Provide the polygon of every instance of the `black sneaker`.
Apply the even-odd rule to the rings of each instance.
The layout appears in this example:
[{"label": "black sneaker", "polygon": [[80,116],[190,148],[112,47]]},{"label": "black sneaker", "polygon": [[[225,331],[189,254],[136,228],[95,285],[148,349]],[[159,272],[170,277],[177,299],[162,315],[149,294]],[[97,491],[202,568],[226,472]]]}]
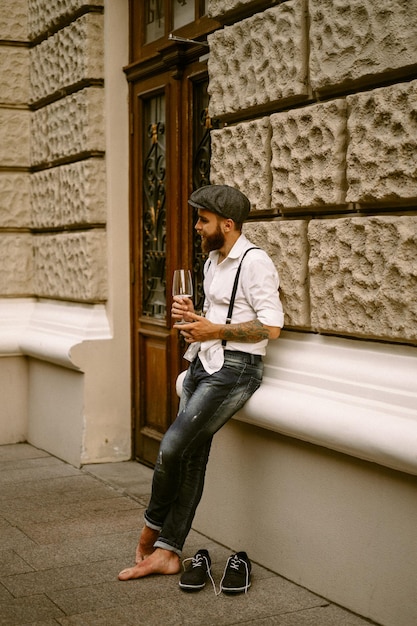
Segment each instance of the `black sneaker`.
[{"label": "black sneaker", "polygon": [[180,588],[185,591],[195,591],[203,589],[206,584],[207,577],[211,577],[210,566],[211,568],[211,560],[208,551],[204,549],[200,549],[192,558],[186,559],[183,562],[184,568],[187,561],[191,561],[191,562],[182,574],[179,583]]},{"label": "black sneaker", "polygon": [[251,563],[245,551],[242,551],[232,555],[228,559],[220,585],[220,591],[227,593],[236,593],[247,592],[247,591],[251,584],[250,578],[251,576]]}]

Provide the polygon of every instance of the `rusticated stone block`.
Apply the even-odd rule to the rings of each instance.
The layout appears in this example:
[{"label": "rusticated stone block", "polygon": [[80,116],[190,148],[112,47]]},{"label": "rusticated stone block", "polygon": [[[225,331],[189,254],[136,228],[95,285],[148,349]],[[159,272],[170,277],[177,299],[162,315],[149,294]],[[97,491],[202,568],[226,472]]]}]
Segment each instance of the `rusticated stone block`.
[{"label": "rusticated stone block", "polygon": [[235,186],[248,196],[251,202],[252,210],[270,209],[270,193],[271,187],[270,164],[270,129],[269,118],[265,118],[224,128],[220,130],[211,131],[211,144],[210,179],[212,184],[227,184]]},{"label": "rusticated stone block", "polygon": [[31,176],[31,192],[32,222],[34,227],[42,228],[89,224],[105,223],[106,217],[106,197],[105,162],[101,159],[90,159],[37,172]]},{"label": "rusticated stone block", "polygon": [[348,129],[350,138],[347,155],[347,172],[348,188],[347,197],[349,201],[366,203],[392,201],[417,198],[417,81],[402,83],[347,97],[349,110]]},{"label": "rusticated stone block", "polygon": [[22,47],[4,46],[0,46],[0,103],[8,105],[11,104],[16,105],[27,104],[29,97],[29,50]]},{"label": "rusticated stone block", "polygon": [[30,174],[18,172],[0,172],[0,227],[28,227],[30,223]]},{"label": "rusticated stone block", "polygon": [[254,0],[208,0],[208,4],[207,13],[209,17],[214,18],[219,17],[227,13],[232,10],[251,4]]},{"label": "rusticated stone block", "polygon": [[375,2],[375,0],[350,0],[343,2],[336,0],[309,0],[309,8],[311,21],[310,34],[310,76],[313,89],[318,90],[353,81],[369,82],[369,77],[376,74],[391,73],[396,70],[415,67],[417,59],[417,3],[412,0],[391,0],[387,2]]},{"label": "rusticated stone block", "polygon": [[50,227],[61,225],[60,177],[60,168],[56,167],[31,174],[30,184],[31,204],[31,219],[33,227],[37,228]]},{"label": "rusticated stone block", "polygon": [[284,310],[286,327],[310,327],[310,315],[307,268],[308,258],[307,229],[307,222],[303,220],[285,220],[269,222],[249,222],[244,225],[244,233],[252,242],[262,248],[269,254],[278,270],[280,281],[280,296]]},{"label": "rusticated stone block", "polygon": [[32,295],[33,290],[32,287],[33,265],[31,242],[32,236],[28,233],[0,233],[0,296],[25,296]]},{"label": "rusticated stone block", "polygon": [[0,40],[28,41],[28,9],[27,4],[28,0],[1,0],[0,5]]},{"label": "rusticated stone block", "polygon": [[346,128],[346,106],[343,98],[326,103],[318,104],[271,115],[272,136],[271,145],[272,158],[271,162],[272,178],[272,208],[290,208],[341,204],[345,202],[346,186],[345,178]]},{"label": "rusticated stone block", "polygon": [[105,231],[97,229],[75,233],[66,233],[54,235],[39,235],[34,237],[34,281],[36,296],[84,302],[97,302],[105,300],[107,295],[107,284],[106,235]]},{"label": "rusticated stone block", "polygon": [[85,79],[96,79],[103,78],[104,74],[104,19],[103,14],[91,13],[82,16],[66,28],[62,29],[59,33],[60,37],[60,60],[61,72],[64,84],[75,82]]},{"label": "rusticated stone block", "polygon": [[32,165],[52,162],[57,159],[93,151],[104,151],[105,147],[104,124],[104,89],[91,87],[82,90],[34,112],[32,120]]},{"label": "rusticated stone block", "polygon": [[67,27],[42,42],[31,50],[31,100],[36,101],[60,90],[69,85],[75,84],[85,79],[102,79],[104,74],[103,37],[103,14],[90,13],[82,16]]},{"label": "rusticated stone block", "polygon": [[101,159],[90,159],[70,165],[62,166],[61,171],[60,182],[61,192],[62,224],[81,223],[104,223],[106,219],[106,176],[105,161]]},{"label": "rusticated stone block", "polygon": [[28,0],[29,10],[29,32],[32,39],[59,25],[64,21],[68,21],[76,12],[84,7],[92,8],[93,7],[104,7],[104,0],[93,0],[90,2],[87,0],[56,0],[52,2],[49,0]]},{"label": "rusticated stone block", "polygon": [[303,99],[307,94],[307,54],[306,21],[303,0],[291,0],[209,35],[210,53],[208,61],[209,81],[208,92],[210,96],[209,112],[212,117],[219,116],[241,110],[290,98]]},{"label": "rusticated stone block", "polygon": [[33,102],[57,91],[62,85],[60,78],[60,70],[58,57],[59,43],[59,33],[56,33],[35,46],[30,51],[30,100]]},{"label": "rusticated stone block", "polygon": [[28,167],[30,163],[30,112],[27,110],[13,109],[0,109],[0,165],[5,166],[15,166]]},{"label": "rusticated stone block", "polygon": [[311,248],[309,261],[312,323],[315,330],[390,340],[417,341],[417,216],[383,216],[378,217],[353,217],[331,220],[312,220],[309,225],[308,234]]}]

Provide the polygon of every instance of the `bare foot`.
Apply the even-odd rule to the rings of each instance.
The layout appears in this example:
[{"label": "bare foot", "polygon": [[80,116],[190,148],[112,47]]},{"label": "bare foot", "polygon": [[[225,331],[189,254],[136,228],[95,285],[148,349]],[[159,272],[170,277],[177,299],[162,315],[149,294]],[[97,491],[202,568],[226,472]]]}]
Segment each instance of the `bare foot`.
[{"label": "bare foot", "polygon": [[153,553],[155,549],[153,545],[157,539],[159,535],[159,531],[152,529],[145,525],[141,533],[138,545],[136,549],[136,562],[137,564],[148,557]]},{"label": "bare foot", "polygon": [[179,573],[181,568],[179,556],[175,552],[160,548],[156,548],[154,552],[145,559],[141,561],[134,566],[121,571],[118,576],[119,580],[124,581],[144,577],[153,574],[160,574],[169,575]]}]

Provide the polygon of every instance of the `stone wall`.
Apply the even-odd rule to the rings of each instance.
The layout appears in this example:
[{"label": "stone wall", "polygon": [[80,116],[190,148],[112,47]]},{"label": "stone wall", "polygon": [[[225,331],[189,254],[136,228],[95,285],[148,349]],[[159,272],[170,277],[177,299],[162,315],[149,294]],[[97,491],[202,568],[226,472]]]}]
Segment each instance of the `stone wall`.
[{"label": "stone wall", "polygon": [[30,114],[28,105],[29,97],[29,57],[27,15],[27,2],[23,0],[5,0],[0,6],[0,192],[0,296],[26,296],[32,293],[33,264],[31,250],[30,219]]},{"label": "stone wall", "polygon": [[239,0],[224,2],[209,0],[209,15],[224,23],[224,27],[210,35],[209,79],[210,115],[220,120],[220,128],[212,133],[211,183],[237,185],[252,201],[251,219],[244,229],[252,241],[266,248],[279,267],[286,328],[412,344],[417,344],[417,88],[417,4],[411,0],[394,0],[389,3],[376,3],[371,0],[291,0],[269,4]]},{"label": "stone wall", "polygon": [[42,0],[5,0],[0,5],[0,193],[0,296],[31,296],[79,302],[104,302],[107,296],[106,255],[106,234],[104,92],[104,29],[103,1],[61,0],[50,2]]}]

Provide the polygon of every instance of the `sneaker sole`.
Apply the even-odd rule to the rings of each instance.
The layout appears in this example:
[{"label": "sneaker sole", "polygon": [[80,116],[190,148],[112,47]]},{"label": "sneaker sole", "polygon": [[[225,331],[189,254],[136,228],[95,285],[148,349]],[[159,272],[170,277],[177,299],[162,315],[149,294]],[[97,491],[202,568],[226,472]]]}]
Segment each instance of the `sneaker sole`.
[{"label": "sneaker sole", "polygon": [[194,591],[198,591],[203,589],[205,587],[206,583],[204,583],[200,585],[188,585],[180,582],[179,585],[179,586],[182,590],[190,592]]},{"label": "sneaker sole", "polygon": [[236,588],[226,588],[222,587],[221,592],[228,594],[229,593],[233,594],[236,593],[240,593],[244,592],[250,588],[251,584],[250,582],[247,586]]}]

